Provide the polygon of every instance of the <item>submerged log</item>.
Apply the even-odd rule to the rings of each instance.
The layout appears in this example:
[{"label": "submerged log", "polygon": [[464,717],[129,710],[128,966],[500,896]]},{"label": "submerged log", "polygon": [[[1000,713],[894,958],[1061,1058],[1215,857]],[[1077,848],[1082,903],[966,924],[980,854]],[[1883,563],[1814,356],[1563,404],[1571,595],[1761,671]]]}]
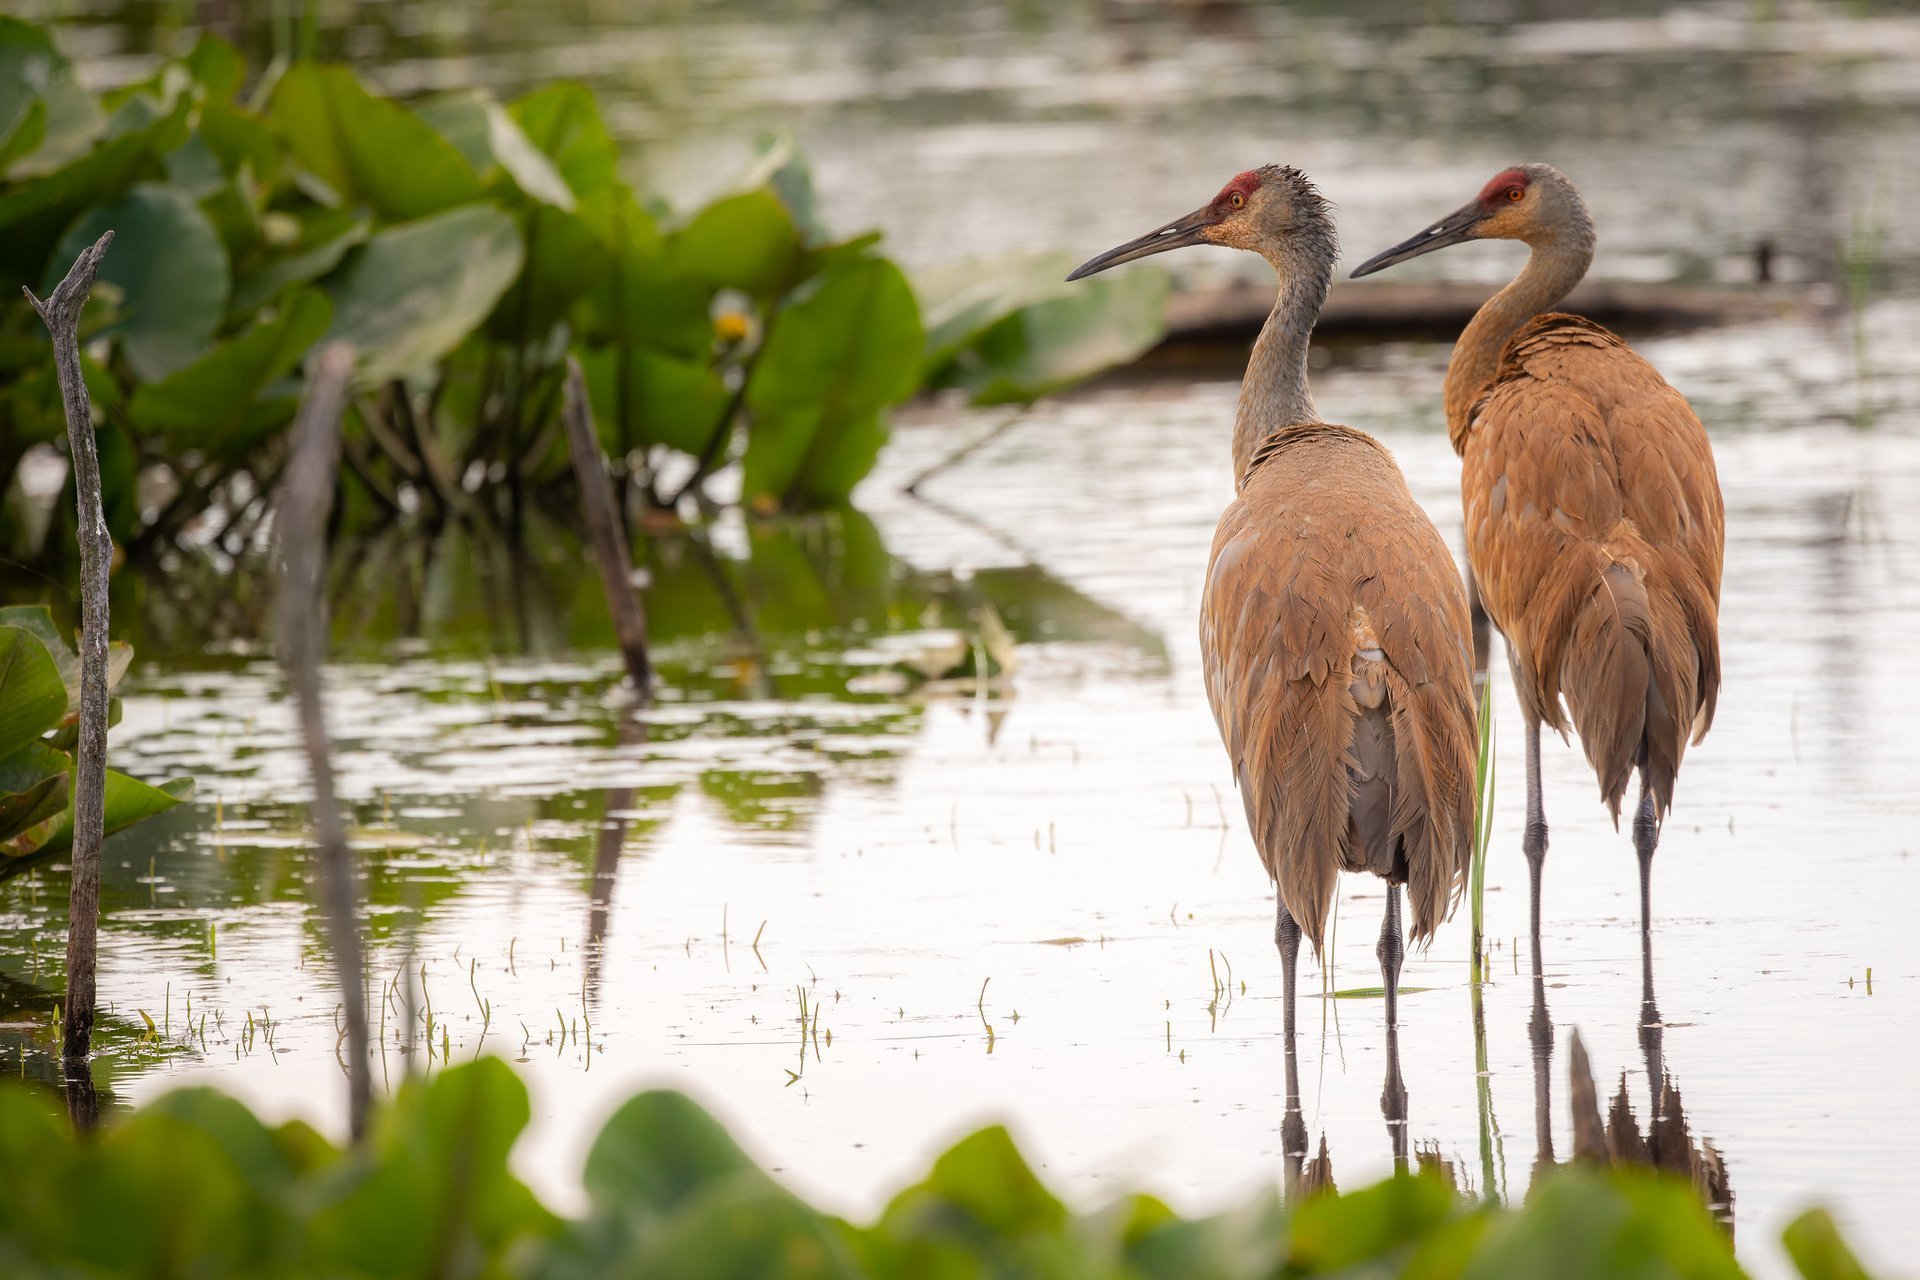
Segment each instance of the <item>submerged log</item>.
[{"label": "submerged log", "polygon": [[[1772,318],[1823,305],[1823,298],[1811,293],[1628,282],[1584,281],[1562,306],[1610,327],[1630,331],[1694,328]],[[1452,340],[1497,286],[1487,284],[1434,282],[1336,283],[1314,330],[1319,338],[1347,335],[1421,337]],[[1272,283],[1247,279],[1219,287],[1176,294],[1167,302],[1165,346],[1251,341],[1270,312],[1274,297]]]}]

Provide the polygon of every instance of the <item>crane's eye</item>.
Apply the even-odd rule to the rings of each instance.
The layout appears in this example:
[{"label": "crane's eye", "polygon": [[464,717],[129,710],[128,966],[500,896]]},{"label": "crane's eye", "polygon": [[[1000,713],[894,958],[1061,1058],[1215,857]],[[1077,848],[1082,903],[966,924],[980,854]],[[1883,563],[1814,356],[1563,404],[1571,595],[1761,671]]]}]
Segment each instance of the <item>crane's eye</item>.
[{"label": "crane's eye", "polygon": [[1243,208],[1246,202],[1245,196],[1239,192],[1234,192],[1230,197],[1229,202],[1232,208],[1237,209]]},{"label": "crane's eye", "polygon": [[1524,192],[1522,188],[1516,186],[1508,189],[1507,193],[1507,197],[1510,202],[1518,202],[1523,198]]}]

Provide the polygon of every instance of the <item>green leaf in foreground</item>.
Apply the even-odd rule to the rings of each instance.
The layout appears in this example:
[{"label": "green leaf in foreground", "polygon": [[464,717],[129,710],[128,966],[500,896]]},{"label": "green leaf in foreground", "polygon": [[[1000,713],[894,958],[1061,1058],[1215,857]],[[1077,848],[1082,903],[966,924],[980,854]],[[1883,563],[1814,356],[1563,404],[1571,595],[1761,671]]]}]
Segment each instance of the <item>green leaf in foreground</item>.
[{"label": "green leaf in foreground", "polygon": [[66,714],[67,694],[58,666],[40,638],[23,627],[0,625],[0,757],[9,756],[55,727]]},{"label": "green leaf in foreground", "polygon": [[[142,820],[172,808],[193,794],[195,784],[191,778],[174,779],[154,786],[109,768],[106,779],[106,805],[105,834],[110,836]],[[70,806],[40,825],[0,845],[0,859],[30,857],[37,861],[55,858],[72,847],[72,810]]]},{"label": "green leaf in foreground", "polygon": [[1785,1248],[1801,1275],[1808,1280],[1869,1280],[1869,1274],[1842,1238],[1830,1212],[1820,1209],[1806,1211],[1788,1225],[1783,1234]]},{"label": "green leaf in foreground", "polygon": [[588,1154],[583,1179],[588,1195],[599,1208],[667,1214],[704,1188],[738,1174],[759,1172],[756,1166],[715,1119],[683,1094],[653,1090],[629,1100],[609,1119]]},{"label": "green leaf in foreground", "polygon": [[[64,637],[54,622],[50,608],[45,605],[0,606],[0,627],[17,627],[29,632],[39,641],[54,664],[66,690],[67,700],[66,722],[71,723],[78,717],[81,697],[81,660],[70,637]],[[107,682],[110,693],[117,686],[132,662],[133,648],[123,642],[110,642],[108,647]]]},{"label": "green leaf in foreground", "polygon": [[330,337],[350,341],[359,354],[361,375],[366,382],[378,382],[424,369],[451,351],[485,318],[519,272],[523,256],[520,235],[510,215],[490,205],[475,204],[387,229],[375,235],[348,263],[334,289],[335,312]]}]

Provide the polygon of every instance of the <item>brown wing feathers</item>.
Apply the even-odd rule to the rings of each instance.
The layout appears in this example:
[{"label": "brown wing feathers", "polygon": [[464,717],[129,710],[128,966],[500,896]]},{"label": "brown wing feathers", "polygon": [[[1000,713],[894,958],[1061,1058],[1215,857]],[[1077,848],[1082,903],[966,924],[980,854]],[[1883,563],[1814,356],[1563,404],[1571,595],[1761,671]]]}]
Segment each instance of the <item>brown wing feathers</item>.
[{"label": "brown wing feathers", "polygon": [[1717,613],[1724,519],[1708,438],[1684,400],[1615,335],[1579,317],[1554,314],[1532,320],[1507,344],[1496,383],[1476,409],[1461,472],[1469,548],[1490,614],[1508,638],[1527,710],[1564,734],[1571,719],[1616,820],[1634,768],[1644,768],[1661,814],[1669,809],[1684,748],[1710,726],[1719,680]]},{"label": "brown wing feathers", "polygon": [[1409,886],[1414,938],[1425,938],[1444,919],[1464,879],[1468,852],[1474,743],[1464,588],[1442,541],[1412,498],[1391,459],[1371,438],[1345,428],[1316,423],[1279,433],[1258,451],[1240,494],[1217,531],[1200,621],[1208,693],[1234,766],[1254,840],[1290,911],[1318,947],[1339,870],[1370,870]]}]

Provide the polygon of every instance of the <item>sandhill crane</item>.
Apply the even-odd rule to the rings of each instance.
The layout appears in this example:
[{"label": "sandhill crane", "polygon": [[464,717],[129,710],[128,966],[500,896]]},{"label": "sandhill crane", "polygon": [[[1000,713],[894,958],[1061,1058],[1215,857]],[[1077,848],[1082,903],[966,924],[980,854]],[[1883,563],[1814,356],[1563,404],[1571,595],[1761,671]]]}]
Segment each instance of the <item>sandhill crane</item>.
[{"label": "sandhill crane", "polygon": [[1720,679],[1717,616],[1724,543],[1724,510],[1708,436],[1685,399],[1619,337],[1581,316],[1547,312],[1585,275],[1595,247],[1592,218],[1569,178],[1549,165],[1527,164],[1501,171],[1470,204],[1356,268],[1355,278],[1467,239],[1517,239],[1532,247],[1525,270],[1481,307],[1454,348],[1443,386],[1449,438],[1460,455],[1469,562],[1489,614],[1506,639],[1516,689],[1526,719],[1528,816],[1523,845],[1529,863],[1535,964],[1539,964],[1541,871],[1547,842],[1539,773],[1541,724],[1577,731],[1616,825],[1631,773],[1639,770],[1641,787],[1633,836],[1640,867],[1643,946],[1650,933],[1650,866],[1686,746],[1703,738],[1713,717]]},{"label": "sandhill crane", "polygon": [[1457,898],[1468,862],[1476,742],[1465,587],[1446,546],[1386,450],[1363,431],[1321,422],[1307,389],[1309,338],[1329,287],[1338,247],[1327,203],[1300,171],[1269,165],[1237,175],[1203,208],[1083,263],[1069,280],[1177,247],[1211,243],[1259,252],[1279,274],[1279,298],[1254,347],[1240,396],[1232,446],[1237,495],[1222,517],[1214,539],[1199,619],[1206,690],[1233,768],[1255,844],[1278,890],[1276,942],[1283,959],[1286,1031],[1294,1030],[1295,963],[1302,931],[1320,949],[1338,872],[1370,871],[1389,882],[1379,947],[1389,1027],[1395,1023],[1401,959],[1400,885],[1410,890],[1413,941],[1429,938]]}]

